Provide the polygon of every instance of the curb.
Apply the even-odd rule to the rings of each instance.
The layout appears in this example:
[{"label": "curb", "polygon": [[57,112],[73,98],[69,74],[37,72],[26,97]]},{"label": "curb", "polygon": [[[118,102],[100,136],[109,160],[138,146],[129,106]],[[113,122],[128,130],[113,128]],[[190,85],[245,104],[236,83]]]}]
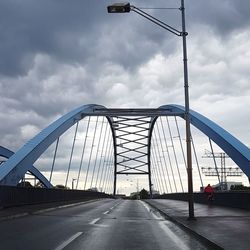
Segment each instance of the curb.
[{"label": "curb", "polygon": [[143,201],[147,203],[147,204],[156,210],[165,218],[169,220],[177,225],[181,228],[185,230],[187,232],[193,235],[197,239],[204,243],[205,244],[209,247],[210,247],[215,250],[225,250],[225,249],[214,242],[210,240],[193,230],[189,227],[185,225],[185,224],[173,217],[167,214],[162,210],[157,207],[149,202],[145,200]]}]

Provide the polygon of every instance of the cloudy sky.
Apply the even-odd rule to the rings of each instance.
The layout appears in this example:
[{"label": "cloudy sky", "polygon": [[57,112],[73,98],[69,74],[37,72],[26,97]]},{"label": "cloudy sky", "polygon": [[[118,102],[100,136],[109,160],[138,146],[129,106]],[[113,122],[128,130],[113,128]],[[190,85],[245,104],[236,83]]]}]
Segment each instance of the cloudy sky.
[{"label": "cloudy sky", "polygon": [[[181,39],[168,33],[134,13],[121,15],[107,13],[106,6],[113,1],[101,0],[0,0],[0,86],[1,100],[0,111],[1,121],[0,125],[1,145],[16,150],[43,128],[66,112],[82,104],[95,103],[111,107],[149,107],[154,108],[164,104],[175,103],[184,104],[183,84],[182,47]],[[189,71],[190,93],[190,107],[215,121],[249,146],[250,142],[249,126],[250,122],[250,92],[249,88],[250,80],[250,3],[246,0],[186,0],[186,15]],[[148,12],[178,29],[181,23],[179,10],[149,9]],[[180,0],[158,0],[152,1],[136,0],[132,3],[138,7],[180,7]]]}]

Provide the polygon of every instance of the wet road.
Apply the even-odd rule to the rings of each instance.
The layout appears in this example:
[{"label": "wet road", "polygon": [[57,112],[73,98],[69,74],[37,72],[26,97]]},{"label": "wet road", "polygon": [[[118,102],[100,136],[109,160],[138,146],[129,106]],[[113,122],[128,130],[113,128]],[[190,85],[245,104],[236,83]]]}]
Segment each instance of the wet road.
[{"label": "wet road", "polygon": [[151,209],[148,205],[141,201],[121,200],[113,200],[102,200],[66,208],[57,209],[52,211],[37,212],[25,217],[10,220],[2,221],[0,225],[0,235],[1,249],[28,249],[56,249],[54,250],[69,249],[100,250],[105,249],[110,250],[141,249],[145,250],[178,249],[207,249],[201,243],[169,221],[160,216],[157,212]]}]

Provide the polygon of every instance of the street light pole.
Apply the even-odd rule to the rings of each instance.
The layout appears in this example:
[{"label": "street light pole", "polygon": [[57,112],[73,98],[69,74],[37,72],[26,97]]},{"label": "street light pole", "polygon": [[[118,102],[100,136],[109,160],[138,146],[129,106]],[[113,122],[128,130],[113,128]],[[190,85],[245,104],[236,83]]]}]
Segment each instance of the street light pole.
[{"label": "street light pole", "polygon": [[186,133],[186,139],[187,161],[187,165],[188,187],[188,191],[189,215],[189,219],[193,219],[194,217],[194,206],[193,187],[192,166],[192,162],[191,141],[190,120],[189,99],[189,86],[188,79],[187,50],[186,36],[187,36],[185,21],[185,11],[184,0],[181,0],[181,4],[182,22],[182,28],[183,50],[183,55],[184,77],[184,82],[185,104],[185,111]]},{"label": "street light pole", "polygon": [[72,180],[72,191],[74,188],[74,181],[78,180],[74,178]]},{"label": "street light pole", "polygon": [[127,13],[133,11],[140,15],[159,26],[177,36],[181,36],[183,41],[183,56],[184,78],[184,83],[185,105],[185,111],[184,115],[186,127],[186,139],[187,165],[188,187],[188,193],[189,215],[189,219],[194,219],[194,205],[193,188],[192,165],[191,139],[190,124],[189,94],[188,74],[187,55],[187,49],[186,36],[189,34],[186,32],[185,17],[185,9],[184,0],[181,0],[181,5],[180,9],[182,18],[182,31],[179,31],[171,26],[152,16],[138,8],[134,6],[130,5],[130,3],[115,4],[108,6],[108,13]]}]

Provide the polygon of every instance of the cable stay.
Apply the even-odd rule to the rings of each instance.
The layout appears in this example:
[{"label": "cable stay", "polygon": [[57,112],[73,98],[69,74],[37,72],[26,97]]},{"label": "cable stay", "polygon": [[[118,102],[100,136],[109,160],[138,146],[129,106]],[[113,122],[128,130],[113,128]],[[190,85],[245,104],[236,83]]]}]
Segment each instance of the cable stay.
[{"label": "cable stay", "polygon": [[88,136],[89,127],[90,123],[90,115],[88,118],[86,131],[84,140],[83,141],[83,145],[82,150],[80,163],[78,173],[77,179],[76,190],[78,187],[79,181],[82,167],[84,154],[85,152],[86,144]]},{"label": "cable stay", "polygon": [[[181,187],[183,193],[184,191],[183,184],[181,176],[178,162],[177,158],[176,149],[175,151],[175,146],[172,134],[171,128],[170,126],[168,117],[166,117],[167,124],[170,137],[172,147],[175,161],[176,166],[179,178],[180,183]],[[161,125],[162,123],[162,117],[160,117]]]}]

